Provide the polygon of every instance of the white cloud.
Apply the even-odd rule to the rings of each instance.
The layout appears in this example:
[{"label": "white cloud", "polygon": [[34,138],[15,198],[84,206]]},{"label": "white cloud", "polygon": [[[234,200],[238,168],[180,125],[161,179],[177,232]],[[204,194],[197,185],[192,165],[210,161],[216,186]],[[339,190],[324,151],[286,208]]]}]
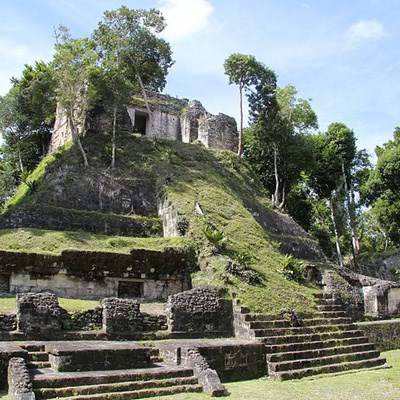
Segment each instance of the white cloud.
[{"label": "white cloud", "polygon": [[384,36],[385,32],[383,26],[380,22],[376,21],[369,20],[363,20],[354,24],[349,28],[347,32],[349,37],[351,41],[356,42],[363,40],[374,39],[379,39]]},{"label": "white cloud", "polygon": [[161,6],[160,8],[167,22],[167,26],[163,34],[167,40],[179,40],[198,32],[205,28],[207,26],[209,18],[214,10],[213,7],[208,0],[161,0]]}]

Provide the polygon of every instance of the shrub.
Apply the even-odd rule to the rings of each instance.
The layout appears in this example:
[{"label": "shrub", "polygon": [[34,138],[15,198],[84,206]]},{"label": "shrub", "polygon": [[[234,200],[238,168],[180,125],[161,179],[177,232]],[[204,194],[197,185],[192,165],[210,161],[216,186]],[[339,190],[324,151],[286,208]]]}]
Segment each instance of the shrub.
[{"label": "shrub", "polygon": [[282,272],[285,277],[290,280],[296,281],[297,282],[301,282],[305,280],[306,266],[301,260],[297,259],[290,255],[286,255],[284,259],[283,264]]},{"label": "shrub", "polygon": [[226,240],[226,236],[225,232],[219,229],[212,224],[212,222],[207,222],[204,226],[202,230],[204,234],[207,239],[216,249],[220,249],[223,245]]}]

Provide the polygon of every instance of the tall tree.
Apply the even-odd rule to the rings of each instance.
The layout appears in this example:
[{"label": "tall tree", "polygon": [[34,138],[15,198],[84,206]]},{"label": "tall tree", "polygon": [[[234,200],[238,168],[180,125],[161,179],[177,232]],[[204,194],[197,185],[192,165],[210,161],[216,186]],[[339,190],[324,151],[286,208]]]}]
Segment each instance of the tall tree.
[{"label": "tall tree", "polygon": [[247,91],[251,95],[251,90],[255,87],[259,87],[259,89],[268,82],[269,85],[272,80],[276,83],[276,75],[260,62],[256,60],[254,56],[234,53],[227,58],[224,63],[225,74],[229,76],[229,84],[235,83],[239,88],[239,99],[240,119],[238,152],[237,152],[239,158],[242,157],[243,149],[243,91]]},{"label": "tall tree", "polygon": [[155,9],[145,10],[133,10],[123,6],[117,10],[106,11],[93,36],[102,51],[102,57],[103,65],[114,88],[113,99],[113,113],[112,166],[115,166],[115,129],[117,108],[126,103],[131,90],[142,93],[150,122],[152,126],[152,113],[146,91],[159,91],[163,89],[166,83],[166,76],[173,63],[170,46],[165,40],[157,36],[166,27],[164,19],[160,11]]},{"label": "tall tree", "polygon": [[32,170],[46,153],[54,119],[55,109],[55,85],[51,67],[43,62],[36,62],[34,66],[26,65],[20,78],[11,78],[12,87],[6,95],[0,98],[0,131],[3,137],[4,143],[2,151],[6,156],[7,162],[11,163],[15,171]]},{"label": "tall tree", "polygon": [[307,100],[296,98],[297,90],[292,86],[274,89],[266,87],[260,87],[257,92],[249,97],[249,101],[255,137],[254,146],[248,155],[254,165],[261,175],[265,185],[271,192],[273,205],[282,208],[287,206],[287,195],[291,189],[301,177],[301,172],[310,167],[312,160],[312,154],[306,134],[310,131],[317,128],[317,117]]},{"label": "tall tree", "polygon": [[400,144],[400,127],[396,127],[394,131],[393,138],[382,146],[375,149],[377,157],[377,162],[375,168],[371,173],[366,183],[362,189],[362,192],[372,209],[371,211],[376,218],[379,226],[379,230],[389,238],[393,244],[398,245],[400,242]]},{"label": "tall tree", "polygon": [[55,71],[55,75],[57,83],[57,99],[65,113],[72,136],[73,141],[78,147],[81,153],[85,166],[89,165],[87,156],[80,139],[86,133],[86,120],[88,108],[95,97],[95,92],[90,78],[96,70],[96,64],[99,55],[96,49],[96,43],[88,38],[76,39],[72,39],[67,28],[60,26],[56,32],[56,53],[53,60]]}]

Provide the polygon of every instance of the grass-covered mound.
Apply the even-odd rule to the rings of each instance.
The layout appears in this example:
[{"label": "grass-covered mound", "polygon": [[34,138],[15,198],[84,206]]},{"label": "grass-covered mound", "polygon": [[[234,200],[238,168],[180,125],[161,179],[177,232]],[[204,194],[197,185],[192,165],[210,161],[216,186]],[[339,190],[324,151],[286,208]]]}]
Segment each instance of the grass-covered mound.
[{"label": "grass-covered mound", "polygon": [[[84,167],[79,154],[75,148],[62,152],[47,164],[37,183],[30,182],[32,188],[10,202],[10,206],[0,219],[0,226],[5,228],[9,222],[24,229],[1,231],[0,248],[44,252],[59,252],[65,248],[84,249],[99,249],[126,252],[132,247],[150,248],[189,245],[197,250],[200,269],[192,275],[193,284],[221,284],[237,294],[243,304],[258,312],[278,313],[282,308],[293,308],[300,312],[314,310],[313,287],[305,282],[299,283],[282,273],[285,268],[289,271],[304,268],[301,264],[287,258],[279,249],[293,248],[306,258],[319,258],[315,245],[297,225],[287,217],[272,209],[256,178],[245,162],[237,160],[234,154],[226,151],[208,150],[198,145],[158,139],[149,139],[121,132],[117,139],[116,167],[110,170],[110,138],[108,134],[92,133],[83,140],[89,159],[90,167]],[[133,214],[155,219],[157,212],[157,201],[159,197],[167,198],[177,217],[181,237],[171,239],[155,238],[133,238],[126,235],[114,237],[78,231],[70,232],[35,230],[31,227],[46,228],[46,208],[89,212],[108,215],[107,226],[112,225],[112,217],[131,219]],[[32,207],[40,208],[40,218],[26,219],[30,224],[24,223],[24,211]],[[60,230],[68,230],[68,224],[62,226],[64,212],[60,212]],[[117,194],[130,199],[128,209]],[[292,276],[301,281],[301,274]],[[52,221],[58,217],[51,214]]]}]

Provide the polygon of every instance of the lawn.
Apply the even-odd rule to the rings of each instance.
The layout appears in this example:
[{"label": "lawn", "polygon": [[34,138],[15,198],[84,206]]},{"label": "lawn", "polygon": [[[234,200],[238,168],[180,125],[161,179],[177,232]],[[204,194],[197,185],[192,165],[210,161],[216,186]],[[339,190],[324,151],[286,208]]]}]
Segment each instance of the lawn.
[{"label": "lawn", "polygon": [[[231,383],[225,385],[230,393],[229,400],[321,400],[400,400],[400,350],[381,353],[393,368],[375,370],[331,376],[323,376],[312,379],[303,379],[298,381],[276,382],[265,379]],[[212,398],[204,394],[180,394],[159,398],[165,400],[203,400]],[[0,399],[7,400],[6,393],[0,393]]]}]

